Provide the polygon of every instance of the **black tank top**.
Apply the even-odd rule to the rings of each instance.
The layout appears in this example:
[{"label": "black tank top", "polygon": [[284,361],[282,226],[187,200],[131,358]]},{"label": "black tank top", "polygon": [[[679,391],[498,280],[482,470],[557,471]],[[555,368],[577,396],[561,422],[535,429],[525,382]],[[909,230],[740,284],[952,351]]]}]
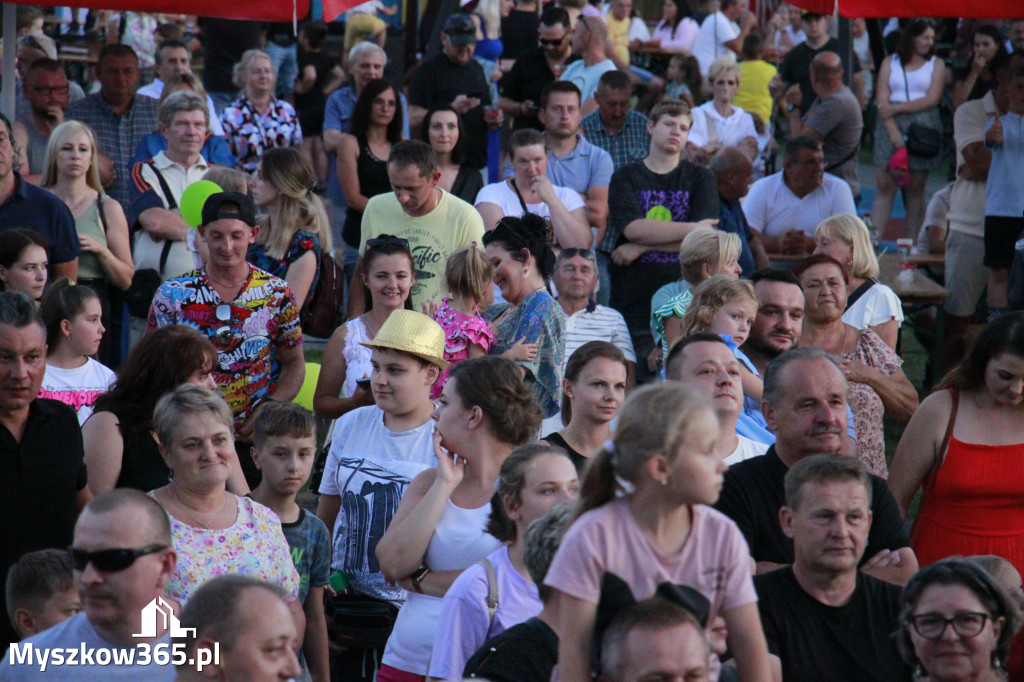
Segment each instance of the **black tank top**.
[{"label": "black tank top", "polygon": [[[387,161],[378,159],[374,156],[364,135],[355,135],[360,151],[357,161],[357,174],[361,193],[368,198],[391,191],[390,181],[387,170]],[[362,212],[348,208],[346,220],[343,229],[343,239],[350,246],[357,249],[360,245],[361,225]]]}]

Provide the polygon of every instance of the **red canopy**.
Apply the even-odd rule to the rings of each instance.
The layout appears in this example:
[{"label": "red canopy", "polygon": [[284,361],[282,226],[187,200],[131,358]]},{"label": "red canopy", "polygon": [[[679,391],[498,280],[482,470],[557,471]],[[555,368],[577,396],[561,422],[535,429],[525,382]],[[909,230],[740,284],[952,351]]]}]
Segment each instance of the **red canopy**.
[{"label": "red canopy", "polygon": [[[986,0],[971,2],[960,0],[901,0],[897,2],[890,0],[838,0],[839,13],[847,18],[892,17],[908,18],[919,17],[1005,18],[1013,18],[1021,15],[1024,9],[1020,0]],[[796,6],[814,12],[831,15],[837,0],[789,0]]]},{"label": "red canopy", "polygon": [[[233,2],[224,1],[214,2],[199,0],[97,0],[96,4],[108,10],[182,14],[191,14],[224,18],[280,22],[291,21],[294,13],[298,20],[306,18],[310,11],[310,0],[240,0]],[[332,21],[339,15],[358,4],[362,0],[323,0],[324,21]],[[25,0],[14,4],[31,4],[49,6],[69,5],[67,0]],[[72,4],[77,7],[92,6],[92,1],[81,4]]]}]

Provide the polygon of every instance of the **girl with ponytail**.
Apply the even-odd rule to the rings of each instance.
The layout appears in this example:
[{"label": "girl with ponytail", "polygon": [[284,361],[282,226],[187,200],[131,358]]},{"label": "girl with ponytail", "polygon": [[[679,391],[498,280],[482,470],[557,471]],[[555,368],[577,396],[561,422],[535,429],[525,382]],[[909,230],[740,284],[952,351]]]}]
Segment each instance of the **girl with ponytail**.
[{"label": "girl with ponytail", "polygon": [[[727,623],[729,644],[741,682],[758,682],[771,679],[769,655],[757,608],[748,547],[736,524],[710,507],[717,500],[727,466],[715,450],[720,428],[709,398],[689,387],[667,382],[635,390],[624,403],[615,435],[590,461],[584,473],[576,519],[563,540],[544,582],[553,590],[552,607],[559,616],[559,665],[561,682],[589,682],[591,678],[591,644],[603,576],[607,571],[626,581],[637,600],[651,597],[660,583],[686,584],[698,590],[711,602],[710,623],[721,614]],[[712,656],[710,680],[718,680],[718,659]]]}]

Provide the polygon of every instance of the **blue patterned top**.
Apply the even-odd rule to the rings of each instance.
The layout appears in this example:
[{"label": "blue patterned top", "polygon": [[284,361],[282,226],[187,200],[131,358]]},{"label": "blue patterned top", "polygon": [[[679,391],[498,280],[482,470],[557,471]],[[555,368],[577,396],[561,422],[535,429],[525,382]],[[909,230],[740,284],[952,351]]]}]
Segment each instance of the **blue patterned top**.
[{"label": "blue patterned top", "polygon": [[322,248],[318,236],[308,231],[298,231],[294,236],[283,259],[275,259],[267,253],[265,245],[257,243],[251,245],[248,250],[247,259],[252,265],[281,279],[286,279],[287,269],[306,253],[312,251],[316,259],[316,270],[305,299],[301,304],[300,309],[304,309],[311,303],[320,273],[320,257],[322,253]]}]

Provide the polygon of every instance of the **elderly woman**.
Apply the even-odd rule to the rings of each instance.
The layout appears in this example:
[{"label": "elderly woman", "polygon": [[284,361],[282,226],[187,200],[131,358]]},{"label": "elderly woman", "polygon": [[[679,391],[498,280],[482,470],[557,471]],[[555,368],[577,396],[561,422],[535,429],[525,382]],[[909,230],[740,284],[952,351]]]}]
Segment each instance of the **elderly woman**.
[{"label": "elderly woman", "polygon": [[897,634],[897,643],[905,661],[914,667],[914,679],[926,678],[933,682],[998,682],[1006,679],[1005,665],[1013,636],[1020,624],[1006,594],[991,575],[978,566],[962,558],[953,558],[941,561],[922,569],[906,584],[901,597],[901,627]]},{"label": "elderly woman", "polygon": [[224,400],[214,390],[185,383],[158,400],[153,418],[153,429],[162,456],[173,475],[170,483],[149,493],[164,507],[170,519],[174,546],[178,554],[176,572],[164,590],[168,596],[184,603],[196,589],[211,578],[228,573],[245,575],[278,585],[291,594],[293,614],[298,613],[299,578],[278,518],[273,511],[249,498],[235,495],[226,490],[227,478],[238,466],[234,448],[232,413]]},{"label": "elderly woman", "polygon": [[716,58],[709,68],[708,79],[712,88],[712,99],[692,110],[693,119],[686,145],[691,159],[696,163],[705,164],[722,147],[737,146],[753,161],[759,153],[757,132],[751,115],[732,103],[738,91],[741,72],[737,63],[730,55]]},{"label": "elderly woman", "polygon": [[241,96],[222,111],[220,119],[232,153],[239,161],[241,169],[250,172],[257,170],[262,152],[273,147],[299,146],[302,141],[302,133],[296,112],[290,103],[275,97],[275,77],[270,57],[260,50],[252,49],[245,52],[234,69],[234,84],[242,89]]},{"label": "elderly woman", "polygon": [[870,329],[860,330],[844,322],[842,318],[848,296],[848,276],[841,263],[828,256],[820,254],[804,259],[795,270],[805,295],[805,315],[800,345],[817,347],[838,357],[849,382],[849,404],[853,412],[859,450],[858,457],[873,474],[886,478],[888,474],[882,422],[884,412],[903,422],[907,421],[918,406],[918,397],[915,389],[901,369],[902,360]]},{"label": "elderly woman", "polygon": [[828,218],[820,223],[814,232],[815,254],[825,254],[840,262],[846,269],[849,275],[849,294],[843,321],[859,329],[871,329],[891,348],[895,351],[900,326],[904,318],[901,301],[892,289],[876,280],[879,270],[878,261],[871,243],[867,227],[855,214],[843,213]]},{"label": "elderly woman", "polygon": [[579,193],[569,188],[553,185],[547,175],[547,148],[543,135],[534,129],[521,129],[513,133],[508,142],[508,154],[514,173],[513,177],[485,186],[477,195],[475,205],[483,218],[485,229],[490,230],[505,216],[521,217],[529,212],[550,220],[555,242],[564,248],[589,248],[592,240],[585,204]]}]

